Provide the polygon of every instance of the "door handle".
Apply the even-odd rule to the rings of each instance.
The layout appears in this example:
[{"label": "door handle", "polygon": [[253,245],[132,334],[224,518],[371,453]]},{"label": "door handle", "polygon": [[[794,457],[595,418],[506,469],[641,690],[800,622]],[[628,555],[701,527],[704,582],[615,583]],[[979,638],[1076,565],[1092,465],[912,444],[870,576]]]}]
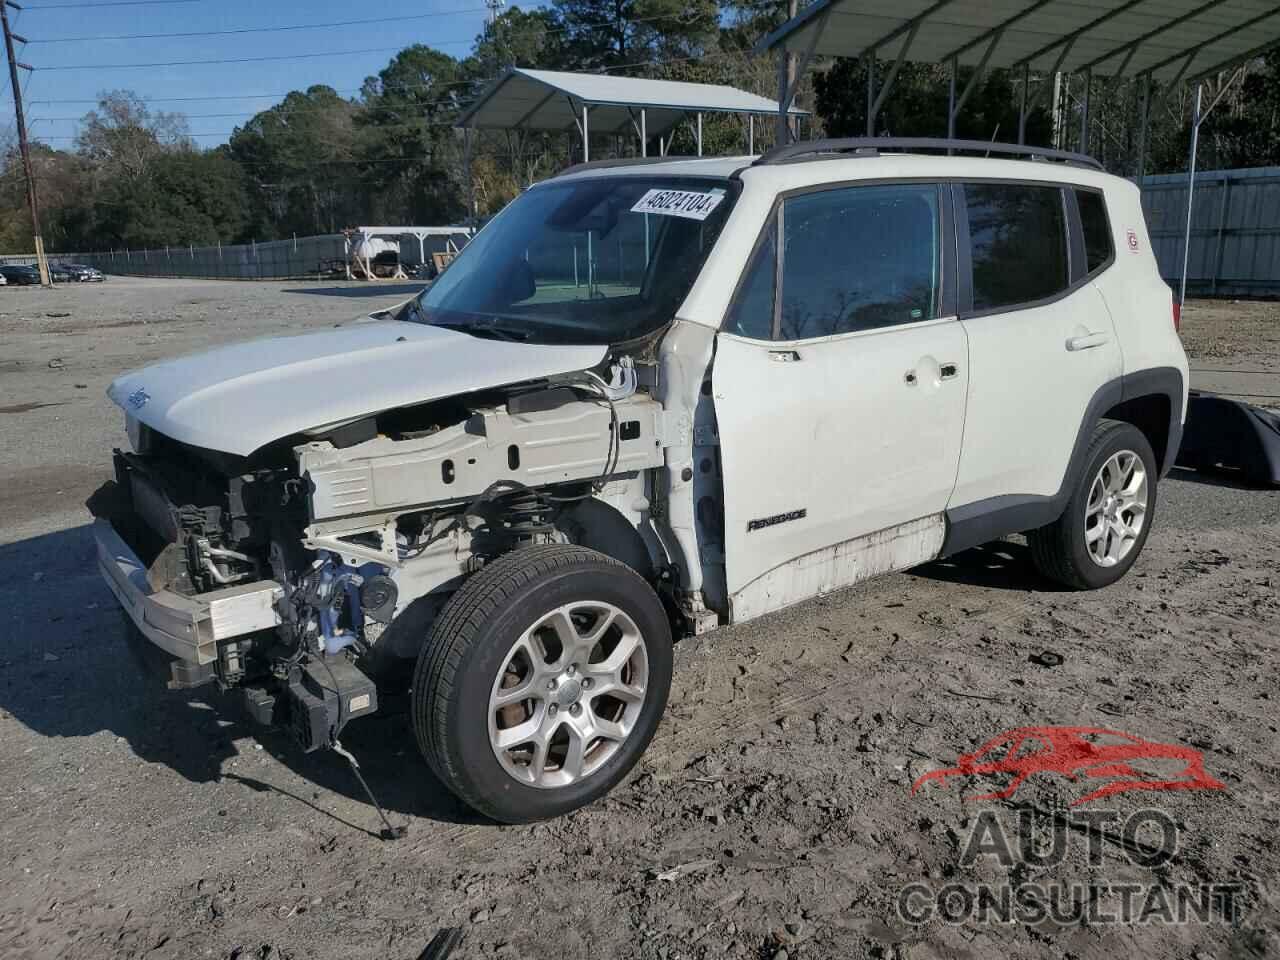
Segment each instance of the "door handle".
[{"label": "door handle", "polygon": [[1085,335],[1069,337],[1065,344],[1067,350],[1072,352],[1094,348],[1109,343],[1111,339],[1110,335],[1106,333],[1090,333]]},{"label": "door handle", "polygon": [[798,362],[801,358],[797,351],[793,350],[769,350],[770,359],[775,362]]},{"label": "door handle", "polygon": [[953,379],[958,376],[959,369],[958,364],[951,362],[940,364],[940,379],[945,380]]}]

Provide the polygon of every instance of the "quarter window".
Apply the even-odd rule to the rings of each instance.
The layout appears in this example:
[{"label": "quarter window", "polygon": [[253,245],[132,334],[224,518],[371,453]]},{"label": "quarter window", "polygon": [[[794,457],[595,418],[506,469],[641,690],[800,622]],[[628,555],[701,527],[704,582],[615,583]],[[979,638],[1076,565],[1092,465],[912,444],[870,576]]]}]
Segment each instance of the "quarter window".
[{"label": "quarter window", "polygon": [[1103,195],[1097,192],[1077,189],[1075,194],[1079,210],[1086,254],[1087,272],[1091,273],[1106,264],[1113,256],[1113,244],[1112,235],[1108,220]]},{"label": "quarter window", "polygon": [[1066,222],[1061,189],[1053,187],[1019,184],[969,184],[964,187],[972,262],[973,310],[980,311],[1025,304],[1052,297],[1069,287],[1069,268]]},{"label": "quarter window", "polygon": [[783,262],[779,338],[785,340],[807,339],[928,320],[938,316],[941,265],[938,186],[906,184],[841,188],[787,198],[782,210]]},{"label": "quarter window", "polygon": [[726,320],[724,331],[755,339],[768,340],[772,335],[776,287],[777,261],[776,244],[777,224],[774,218],[752,257],[743,281]]}]

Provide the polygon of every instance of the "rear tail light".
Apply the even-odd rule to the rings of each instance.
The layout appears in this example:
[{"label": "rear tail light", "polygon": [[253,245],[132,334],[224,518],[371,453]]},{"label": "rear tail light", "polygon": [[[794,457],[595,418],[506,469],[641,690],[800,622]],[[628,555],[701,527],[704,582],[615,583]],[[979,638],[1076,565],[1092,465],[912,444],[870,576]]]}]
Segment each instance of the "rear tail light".
[{"label": "rear tail light", "polygon": [[1180,332],[1181,320],[1181,304],[1175,299],[1172,304],[1172,319],[1175,332]]}]

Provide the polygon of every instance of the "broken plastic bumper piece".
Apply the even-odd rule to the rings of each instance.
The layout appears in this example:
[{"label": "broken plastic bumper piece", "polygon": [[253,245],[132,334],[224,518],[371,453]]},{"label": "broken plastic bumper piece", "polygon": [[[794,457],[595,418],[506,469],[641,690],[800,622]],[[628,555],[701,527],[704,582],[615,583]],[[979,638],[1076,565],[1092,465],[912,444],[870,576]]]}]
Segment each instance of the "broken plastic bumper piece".
[{"label": "broken plastic bumper piece", "polygon": [[211,678],[219,641],[275,627],[282,621],[275,602],[283,596],[283,589],[275,580],[241,584],[192,597],[151,586],[145,565],[106,519],[96,519],[94,525],[98,564],[106,584],[137,628],[149,642],[175,658],[170,685],[185,686]]}]

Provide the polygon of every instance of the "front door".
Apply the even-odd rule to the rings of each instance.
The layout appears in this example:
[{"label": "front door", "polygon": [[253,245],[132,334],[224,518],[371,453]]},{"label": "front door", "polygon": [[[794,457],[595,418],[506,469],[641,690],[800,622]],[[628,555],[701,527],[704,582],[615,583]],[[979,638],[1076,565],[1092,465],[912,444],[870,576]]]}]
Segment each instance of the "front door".
[{"label": "front door", "polygon": [[968,362],[966,336],[953,308],[953,250],[946,242],[946,196],[934,183],[836,187],[784,199],[756,250],[718,339],[712,379],[724,475],[726,575],[736,621],[875,574],[930,558],[941,547],[942,516],[954,486],[963,433]]}]

